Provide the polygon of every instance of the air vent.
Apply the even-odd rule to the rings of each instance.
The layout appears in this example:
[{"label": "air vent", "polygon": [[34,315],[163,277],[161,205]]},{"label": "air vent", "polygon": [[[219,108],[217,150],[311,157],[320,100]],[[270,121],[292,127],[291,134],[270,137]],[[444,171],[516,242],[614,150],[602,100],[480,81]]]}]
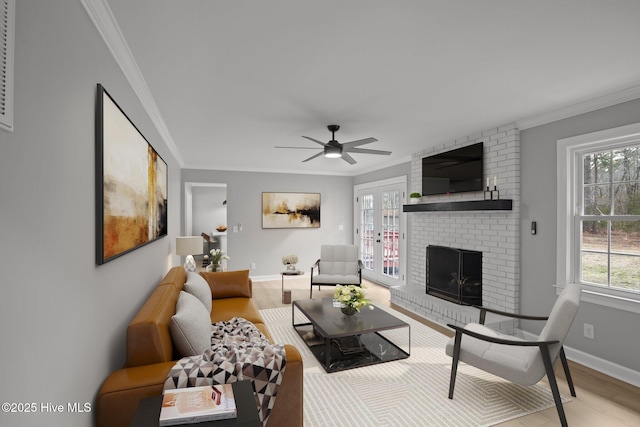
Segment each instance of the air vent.
[{"label": "air vent", "polygon": [[15,0],[0,0],[0,128],[11,131],[13,130],[13,78],[14,46],[15,12]]}]

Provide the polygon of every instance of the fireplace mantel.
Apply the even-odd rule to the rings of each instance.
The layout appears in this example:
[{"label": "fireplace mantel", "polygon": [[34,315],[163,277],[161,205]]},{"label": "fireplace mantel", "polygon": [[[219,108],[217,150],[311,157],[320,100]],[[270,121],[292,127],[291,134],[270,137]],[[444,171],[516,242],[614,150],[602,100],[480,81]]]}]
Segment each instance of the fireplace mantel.
[{"label": "fireplace mantel", "polygon": [[446,202],[428,203],[424,203],[403,205],[403,212],[421,212],[454,211],[467,211],[490,210],[512,210],[512,199],[501,199],[499,200],[489,200],[467,201]]}]

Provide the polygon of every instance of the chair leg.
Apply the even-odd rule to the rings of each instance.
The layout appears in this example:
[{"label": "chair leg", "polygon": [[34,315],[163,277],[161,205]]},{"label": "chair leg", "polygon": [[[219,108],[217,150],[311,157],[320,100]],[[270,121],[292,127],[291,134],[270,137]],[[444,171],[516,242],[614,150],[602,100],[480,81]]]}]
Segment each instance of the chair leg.
[{"label": "chair leg", "polygon": [[453,358],[451,372],[449,392],[448,398],[453,399],[454,390],[457,372],[458,362],[459,364],[459,357],[461,344],[462,332],[456,331],[454,346]]},{"label": "chair leg", "polygon": [[554,400],[561,423],[561,427],[568,427],[568,426],[559,391],[557,383],[555,376],[553,365],[550,358],[548,346],[542,345],[540,348],[547,376]]},{"label": "chair leg", "polygon": [[561,347],[560,352],[560,357],[561,361],[565,374],[566,379],[572,396],[576,397],[575,389],[574,386],[568,364],[563,347]]}]

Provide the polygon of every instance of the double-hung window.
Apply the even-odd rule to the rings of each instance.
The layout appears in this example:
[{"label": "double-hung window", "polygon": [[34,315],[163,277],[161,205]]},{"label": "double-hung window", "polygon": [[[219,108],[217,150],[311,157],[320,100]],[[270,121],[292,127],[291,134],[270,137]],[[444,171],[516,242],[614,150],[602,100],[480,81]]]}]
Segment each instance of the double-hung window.
[{"label": "double-hung window", "polygon": [[561,287],[570,282],[581,283],[586,299],[592,302],[640,313],[640,124],[563,139],[558,141],[558,251],[557,284]]}]

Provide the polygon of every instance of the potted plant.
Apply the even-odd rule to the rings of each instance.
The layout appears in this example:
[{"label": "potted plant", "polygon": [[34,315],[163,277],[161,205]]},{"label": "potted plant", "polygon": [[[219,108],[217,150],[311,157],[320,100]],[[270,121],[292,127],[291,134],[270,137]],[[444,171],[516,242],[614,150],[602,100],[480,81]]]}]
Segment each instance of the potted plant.
[{"label": "potted plant", "polygon": [[[348,316],[355,314],[356,312],[360,312],[360,309],[372,302],[366,298],[363,290],[364,286],[348,285],[335,285],[333,300],[340,304],[342,313]],[[373,305],[368,308],[373,309]]]},{"label": "potted plant", "polygon": [[231,258],[222,251],[223,250],[217,249],[212,249],[210,252],[210,257],[211,263],[210,265],[211,269],[210,271],[214,272],[219,271],[223,271],[222,264],[221,264],[223,260],[228,260]]},{"label": "potted plant", "polygon": [[414,204],[419,203],[422,196],[421,193],[417,192],[414,192],[409,195],[410,199],[410,203]]},{"label": "potted plant", "polygon": [[287,255],[282,257],[282,261],[283,265],[285,265],[287,270],[294,271],[296,270],[296,265],[298,261],[298,257],[299,256],[291,254],[293,255]]}]

